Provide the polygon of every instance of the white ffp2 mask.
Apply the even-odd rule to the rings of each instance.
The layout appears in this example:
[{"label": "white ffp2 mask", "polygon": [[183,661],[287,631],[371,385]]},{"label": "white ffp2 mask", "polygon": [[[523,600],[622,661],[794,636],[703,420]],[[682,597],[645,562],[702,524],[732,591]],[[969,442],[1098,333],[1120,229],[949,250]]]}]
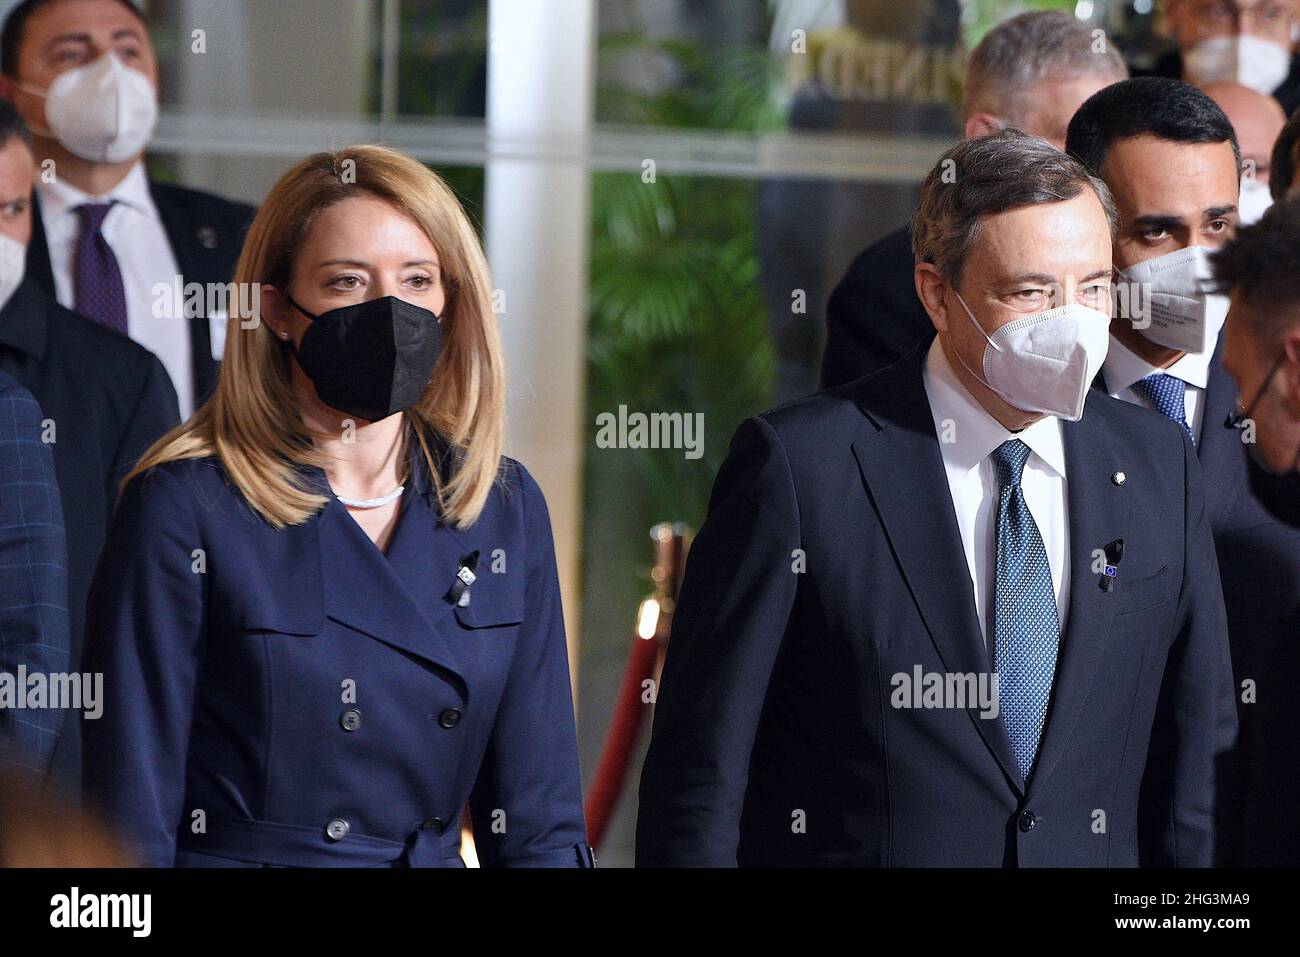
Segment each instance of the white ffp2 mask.
[{"label": "white ffp2 mask", "polygon": [[1248,34],[1241,34],[1233,36],[1218,36],[1199,41],[1185,54],[1184,69],[1187,80],[1197,86],[1205,86],[1214,83],[1235,83],[1249,87],[1264,95],[1271,95],[1290,74],[1291,52],[1279,44]]},{"label": "white ffp2 mask", "polygon": [[1017,409],[1051,415],[1071,421],[1081,420],[1089,388],[1104,362],[1109,343],[1109,315],[1076,303],[1039,313],[1022,316],[1000,327],[989,337],[962,297],[954,291],[969,320],[986,339],[981,380],[1005,401]]},{"label": "white ffp2 mask", "polygon": [[1122,280],[1130,285],[1129,302],[1145,304],[1147,315],[1139,317],[1144,326],[1138,324],[1133,315],[1120,317],[1134,323],[1134,329],[1149,340],[1165,347],[1188,353],[1201,354],[1213,351],[1227,315],[1229,302],[1226,296],[1208,292],[1207,285],[1213,277],[1209,257],[1215,250],[1201,246],[1190,246],[1131,266],[1122,271]]},{"label": "white ffp2 mask", "polygon": [[46,118],[50,133],[70,152],[91,162],[120,163],[138,155],[148,143],[158,119],[157,95],[146,75],[124,65],[111,51],[95,61],[59,75],[45,92],[23,85],[19,87],[46,98]]}]

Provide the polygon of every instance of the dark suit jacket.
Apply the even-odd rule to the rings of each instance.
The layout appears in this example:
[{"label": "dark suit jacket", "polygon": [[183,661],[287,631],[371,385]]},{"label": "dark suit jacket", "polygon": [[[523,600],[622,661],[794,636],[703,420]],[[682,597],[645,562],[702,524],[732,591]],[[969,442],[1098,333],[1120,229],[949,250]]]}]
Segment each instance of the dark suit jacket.
[{"label": "dark suit jacket", "polygon": [[[1197,454],[1205,476],[1205,495],[1222,576],[1242,727],[1238,745],[1223,761],[1222,773],[1217,862],[1300,865],[1300,774],[1295,773],[1290,730],[1300,726],[1300,706],[1289,689],[1300,685],[1300,653],[1294,651],[1300,632],[1300,533],[1286,519],[1300,499],[1300,477],[1272,479],[1255,466],[1241,445],[1239,432],[1222,425],[1236,402],[1237,387],[1222,366],[1222,337],[1211,363],[1205,398],[1206,407]],[[916,341],[933,335],[933,327],[913,289],[913,262],[907,230],[902,228],[861,253],[834,293],[827,316],[828,345],[823,364],[823,386],[837,385],[894,363]],[[1258,685],[1255,703],[1241,701],[1244,679]],[[1246,752],[1255,752],[1247,768]]]},{"label": "dark suit jacket", "polygon": [[935,330],[915,291],[910,226],[905,225],[883,237],[858,255],[833,291],[827,307],[827,342],[822,362],[821,385],[823,389],[838,386],[891,365],[915,345],[933,335]]},{"label": "dark suit jacket", "polygon": [[[641,865],[1069,866],[1208,865],[1212,856],[1213,760],[1232,742],[1235,720],[1223,603],[1194,454],[1180,428],[1148,411],[1093,393],[1080,423],[1062,423],[1068,482],[1072,590],[1049,713],[1034,773],[1027,788],[1017,770],[1003,721],[981,718],[977,708],[892,708],[893,676],[923,673],[974,675],[990,667],[921,372],[924,347],[880,373],[743,422],[715,484],[709,514],[691,549],[662,680],[641,788],[636,857]],[[1119,537],[1126,541],[1117,587],[1103,591],[1093,553]],[[794,573],[797,555],[806,556],[806,572]]]},{"label": "dark suit jacket", "polygon": [[[11,378],[0,371],[0,672],[16,680],[21,665],[31,674],[49,675],[69,671],[69,634],[67,603],[67,560],[62,515],[50,447],[42,439],[42,411],[31,395]],[[48,769],[65,715],[58,709],[0,707],[0,769],[12,768],[43,775]]]},{"label": "dark suit jacket", "polygon": [[[460,811],[469,800],[480,861],[489,866],[589,866],[565,638],[549,518],[541,491],[524,467],[508,459],[478,522],[464,531],[439,522],[424,469],[416,467],[389,550],[383,554],[335,498],[306,523],[277,531],[251,511],[214,458],[160,465],[128,486],[91,592],[87,663],[105,674],[104,718],[85,724],[86,793],[126,832],[148,864],[164,866],[458,865]],[[463,558],[476,550],[481,558],[468,607],[445,600]],[[323,472],[303,469],[307,486],[329,493]]]},{"label": "dark suit jacket", "polygon": [[[231,282],[246,231],[255,213],[254,207],[200,191],[150,180],[150,189],[185,283],[195,282],[201,284]],[[196,408],[215,387],[218,364],[212,357],[212,346],[208,318],[205,313],[189,319]],[[52,298],[57,298],[39,201],[33,201],[33,230],[27,258],[27,274]]]},{"label": "dark suit jacket", "polygon": [[[67,536],[72,667],[80,667],[83,642],[86,598],[122,478],[155,440],[180,422],[175,392],[162,364],[152,353],[125,337],[58,305],[28,278],[0,311],[0,367],[33,393],[56,430],[53,452]],[[75,790],[80,770],[80,720],[74,715],[65,722],[54,764],[55,775],[71,790]]]},{"label": "dark suit jacket", "polygon": [[[1295,742],[1300,716],[1295,689],[1300,682],[1300,530],[1278,515],[1300,499],[1300,474],[1278,480],[1263,473],[1248,455],[1238,430],[1224,425],[1236,402],[1238,388],[1222,365],[1222,336],[1209,367],[1201,434],[1197,449],[1206,487],[1206,503],[1217,554],[1227,614],[1241,732],[1238,744],[1224,760],[1220,772],[1221,814],[1216,864],[1300,865],[1300,777],[1295,760]],[[1243,685],[1248,680],[1255,691],[1243,701]],[[1104,375],[1097,383],[1104,390]]]}]

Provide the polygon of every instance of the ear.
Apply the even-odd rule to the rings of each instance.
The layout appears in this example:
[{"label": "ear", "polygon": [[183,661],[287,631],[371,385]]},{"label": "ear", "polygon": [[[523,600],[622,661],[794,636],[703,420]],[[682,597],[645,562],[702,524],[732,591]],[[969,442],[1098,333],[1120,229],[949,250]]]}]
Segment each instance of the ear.
[{"label": "ear", "polygon": [[260,319],[265,322],[271,332],[276,338],[284,340],[291,334],[288,314],[291,306],[277,288],[268,284],[261,284],[259,288],[259,297],[258,304]]},{"label": "ear", "polygon": [[997,117],[990,113],[983,111],[977,111],[967,118],[964,127],[964,135],[966,139],[971,140],[994,134],[1003,129],[1004,125]]},{"label": "ear", "polygon": [[948,306],[945,293],[949,285],[932,263],[917,263],[914,270],[914,282],[918,297],[938,332],[946,332],[948,327]]}]

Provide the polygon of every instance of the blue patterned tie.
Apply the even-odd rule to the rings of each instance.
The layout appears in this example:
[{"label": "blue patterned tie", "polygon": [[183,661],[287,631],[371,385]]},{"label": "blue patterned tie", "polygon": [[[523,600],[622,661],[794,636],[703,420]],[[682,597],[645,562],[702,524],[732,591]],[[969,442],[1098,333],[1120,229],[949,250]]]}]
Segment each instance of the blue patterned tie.
[{"label": "blue patterned tie", "polygon": [[1185,394],[1185,385],[1182,379],[1163,373],[1154,373],[1137,382],[1136,386],[1146,395],[1154,409],[1182,426],[1195,445],[1195,437],[1186,419]]},{"label": "blue patterned tie", "polygon": [[1041,534],[1030,512],[1021,485],[1021,474],[1031,451],[1021,440],[1013,439],[1002,443],[992,454],[999,485],[996,541],[997,545],[996,585],[994,615],[994,668],[998,675],[999,704],[1017,764],[1025,781],[1033,769],[1053,683],[1059,640],[1059,625],[1050,568]]},{"label": "blue patterned tie", "polygon": [[127,313],[124,285],[117,258],[102,233],[102,226],[113,202],[101,204],[83,204],[77,208],[81,221],[81,230],[77,239],[74,279],[75,309],[98,323],[123,334],[128,334]]}]

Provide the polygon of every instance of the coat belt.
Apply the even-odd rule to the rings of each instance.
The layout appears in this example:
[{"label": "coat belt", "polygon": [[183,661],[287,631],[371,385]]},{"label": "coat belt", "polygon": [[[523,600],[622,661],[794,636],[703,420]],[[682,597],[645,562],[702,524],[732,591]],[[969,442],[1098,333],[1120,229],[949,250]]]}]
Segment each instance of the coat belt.
[{"label": "coat belt", "polygon": [[184,827],[178,835],[178,847],[189,851],[237,860],[289,867],[464,867],[459,855],[459,832],[420,827],[413,829],[404,842],[350,832],[338,840],[332,840],[322,827],[208,816],[205,833],[194,833]]}]

